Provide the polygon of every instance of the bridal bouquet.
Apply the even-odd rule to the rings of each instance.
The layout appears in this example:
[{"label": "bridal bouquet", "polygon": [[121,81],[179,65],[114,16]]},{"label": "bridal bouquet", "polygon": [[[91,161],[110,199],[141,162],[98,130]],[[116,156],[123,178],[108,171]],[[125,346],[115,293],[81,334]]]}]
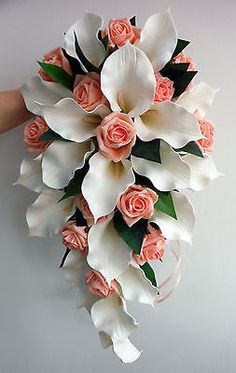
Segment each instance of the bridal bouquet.
[{"label": "bridal bouquet", "polygon": [[[192,81],[197,72],[192,59],[183,52],[189,42],[178,38],[175,26],[169,11],[161,14],[152,15],[140,29],[135,18],[113,19],[104,27],[102,17],[86,12],[65,34],[64,48],[56,48],[45,55],[40,64],[39,76],[33,78],[21,89],[27,109],[36,116],[25,128],[24,135],[29,151],[38,153],[35,159],[23,160],[17,184],[21,184],[40,195],[28,210],[26,216],[31,236],[48,237],[61,236],[65,251],[61,264],[69,284],[77,290],[78,307],[85,307],[89,312],[104,347],[113,346],[113,350],[123,362],[131,362],[137,359],[141,352],[131,343],[129,336],[139,326],[127,310],[126,301],[133,301],[153,306],[167,297],[174,289],[180,279],[180,240],[190,243],[194,222],[194,212],[190,202],[182,191],[187,190],[200,191],[218,175],[212,156],[214,125],[204,118],[217,92],[204,82],[195,85]],[[165,266],[165,256],[172,252],[177,262],[173,271],[167,279],[158,285],[159,266]]]}]

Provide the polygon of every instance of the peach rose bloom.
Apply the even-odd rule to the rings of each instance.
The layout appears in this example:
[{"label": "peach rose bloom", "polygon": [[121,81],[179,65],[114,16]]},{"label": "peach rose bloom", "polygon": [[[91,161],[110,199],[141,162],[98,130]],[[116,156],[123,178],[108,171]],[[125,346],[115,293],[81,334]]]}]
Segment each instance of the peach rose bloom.
[{"label": "peach rose bloom", "polygon": [[[87,223],[88,226],[90,227],[95,224],[93,215],[89,207],[88,203],[81,193],[77,197],[75,202],[76,206],[77,207],[78,207]],[[100,223],[105,221],[106,220],[110,217],[112,213],[109,214],[104,216],[103,216],[98,219],[96,223]]]},{"label": "peach rose bloom", "polygon": [[133,122],[131,118],[127,115],[123,113],[112,113],[104,118],[97,130],[97,138],[100,150],[102,153],[104,155],[115,162],[118,162],[123,159],[128,157],[134,144],[136,140],[136,130]]},{"label": "peach rose bloom", "polygon": [[200,117],[200,116],[197,110],[195,113],[195,115],[196,117],[200,126],[200,129],[202,134],[205,138],[197,140],[196,142],[198,146],[199,146],[203,153],[211,152],[213,150],[214,142],[214,127],[213,123]]},{"label": "peach rose bloom", "polygon": [[148,262],[160,259],[164,254],[165,239],[164,238],[160,230],[157,230],[149,224],[148,227],[149,234],[145,235],[140,255],[133,253],[132,254],[133,259],[140,265],[142,265],[146,262]]},{"label": "peach rose bloom", "polygon": [[156,82],[156,86],[155,91],[153,103],[155,104],[161,102],[169,101],[172,99],[174,92],[174,82],[168,78],[166,77],[161,76],[159,73],[155,73]]},{"label": "peach rose bloom", "polygon": [[49,128],[47,124],[43,118],[39,116],[38,116],[33,119],[33,121],[27,124],[26,125],[24,129],[24,140],[25,142],[28,146],[28,151],[33,152],[41,152],[45,150],[45,148],[51,143],[48,141],[40,141],[40,137],[46,132],[47,132]]},{"label": "peach rose bloom", "polygon": [[118,285],[116,281],[114,280],[111,281],[111,285],[109,287],[108,283],[104,277],[100,272],[93,270],[89,270],[85,275],[85,281],[87,285],[90,292],[94,294],[104,298],[109,296],[113,291],[119,292]]},{"label": "peach rose bloom", "polygon": [[140,185],[132,185],[121,195],[117,203],[118,208],[122,214],[123,218],[129,227],[130,227],[142,218],[145,219],[149,219],[153,215],[154,209],[154,204],[158,201],[158,196],[155,192],[148,188],[144,187]]},{"label": "peach rose bloom", "polygon": [[[69,62],[68,61],[64,55],[62,50],[61,48],[57,48],[53,50],[44,55],[43,62],[49,64],[55,65],[60,67],[64,69],[68,74],[72,75],[72,73]],[[39,69],[39,74],[42,78],[44,80],[52,82],[54,81],[43,69]]]},{"label": "peach rose bloom", "polygon": [[91,72],[85,75],[77,75],[76,78],[73,93],[73,97],[75,101],[81,105],[83,109],[87,111],[91,111],[95,109],[98,105],[103,104],[108,105],[108,102],[106,98],[103,94],[101,90],[100,81],[100,77],[97,73]]},{"label": "peach rose bloom", "polygon": [[182,52],[180,53],[173,59],[173,63],[189,63],[189,67],[188,67],[187,71],[194,71],[196,70],[196,66],[191,57]]},{"label": "peach rose bloom", "polygon": [[87,254],[88,250],[88,236],[84,229],[87,227],[80,227],[76,225],[75,221],[68,221],[68,222],[64,224],[60,231],[60,233],[63,239],[63,244],[68,248],[71,250],[79,250],[85,254]]},{"label": "peach rose bloom", "polygon": [[134,44],[140,40],[140,29],[134,26],[130,23],[129,19],[125,18],[121,18],[114,20],[110,20],[108,27],[104,30],[102,31],[102,35],[103,39],[106,35],[108,35],[109,41],[109,46],[113,47],[116,45],[121,48],[128,40],[131,44]]}]

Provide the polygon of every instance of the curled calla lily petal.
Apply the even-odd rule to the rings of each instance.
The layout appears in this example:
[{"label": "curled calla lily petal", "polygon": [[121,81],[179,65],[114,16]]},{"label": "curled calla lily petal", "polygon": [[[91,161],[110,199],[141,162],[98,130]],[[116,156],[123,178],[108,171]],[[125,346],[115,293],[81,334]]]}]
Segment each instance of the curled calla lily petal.
[{"label": "curled calla lily petal", "polygon": [[148,177],[157,189],[163,191],[169,191],[175,189],[186,189],[190,187],[190,170],[189,166],[185,163],[177,153],[173,151],[169,145],[162,141],[160,147],[161,164],[156,162],[151,161],[133,156],[131,156],[131,159],[134,170],[139,174]]},{"label": "curled calla lily petal", "polygon": [[200,158],[189,154],[189,155],[184,156],[183,160],[189,165],[191,172],[190,188],[195,191],[199,191],[204,189],[209,183],[218,177],[222,175],[221,173],[217,171],[214,160],[212,156],[209,156],[205,158]]},{"label": "curled calla lily petal", "polygon": [[44,104],[48,104],[52,105],[64,98],[72,96],[72,92],[64,87],[57,83],[44,81],[39,77],[33,77],[29,82],[24,85],[20,89],[24,99],[26,106],[28,110],[36,115],[42,115],[42,106],[38,105],[38,103]]},{"label": "curled calla lily petal", "polygon": [[120,274],[126,270],[129,265],[130,261],[130,250],[126,244],[122,241],[115,228],[111,217],[104,221],[96,224],[92,226],[89,232],[88,239],[89,251],[87,259],[90,266],[101,273],[106,279],[109,283],[115,278],[117,278]]},{"label": "curled calla lily petal", "polygon": [[174,51],[177,44],[177,32],[172,18],[169,11],[163,13],[155,14],[148,18],[141,32],[140,42],[138,45],[145,53],[148,57],[153,65],[155,69],[161,70],[167,62],[169,62],[172,56]]},{"label": "curled calla lily petal", "polygon": [[140,303],[149,304],[154,306],[155,300],[157,296],[158,292],[157,288],[153,286],[151,282],[146,278],[142,269],[138,266],[131,264],[117,279],[117,280],[121,286],[123,295],[126,300],[139,302]]},{"label": "curled calla lily petal", "polygon": [[100,217],[108,214],[114,210],[119,194],[123,192],[128,186],[134,183],[135,178],[131,167],[131,163],[129,160],[125,160],[118,162],[113,162],[98,152],[90,158],[89,163],[90,168],[84,179],[82,186],[82,193],[89,205],[91,211],[94,217],[95,221]]},{"label": "curled calla lily petal", "polygon": [[164,213],[159,210],[155,209],[154,214],[151,220],[157,224],[160,228],[163,234],[166,239],[175,240],[182,240],[186,242],[191,243],[191,239],[194,226],[195,222],[194,210],[192,205],[186,196],[179,192],[171,192],[177,218],[178,219],[174,219],[174,218]]},{"label": "curled calla lily petal", "polygon": [[133,331],[137,329],[138,325],[132,316],[127,312],[125,303],[123,299],[119,297],[115,292],[108,297],[104,299],[98,301],[92,306],[91,311],[91,316],[94,324],[97,329],[106,333],[112,339],[113,343],[113,347],[114,351],[121,360],[126,363],[131,362],[135,360],[140,356],[140,352],[129,342],[128,338]]},{"label": "curled calla lily petal", "polygon": [[16,185],[21,185],[27,188],[32,191],[39,193],[44,189],[45,189],[45,184],[43,183],[42,176],[42,168],[41,164],[42,160],[42,155],[41,155],[36,158],[32,160],[26,159],[22,161],[20,169],[20,174],[18,180],[13,184]]},{"label": "curled calla lily petal", "polygon": [[71,98],[66,98],[53,105],[44,105],[42,108],[42,112],[45,119],[50,128],[64,138],[71,141],[80,142],[87,140],[96,134],[96,129],[100,123],[104,114],[105,113],[109,114],[110,110],[103,105],[99,105],[96,109],[89,113],[82,109],[82,107],[78,104]]},{"label": "curled calla lily petal", "polygon": [[200,130],[199,125],[195,117],[186,110],[172,102],[163,102],[152,106],[153,107],[141,116],[136,118],[135,119],[135,124],[139,138],[144,141],[150,141],[157,138],[161,139],[165,141],[175,148],[180,148],[182,147],[191,141],[202,138],[202,134]]},{"label": "curled calla lily petal", "polygon": [[218,92],[218,89],[214,89],[209,85],[203,82],[202,82],[197,85],[183,93],[177,100],[176,103],[177,104],[183,107],[191,113],[193,114],[197,109],[201,117],[204,117],[211,105],[217,92]]},{"label": "curled calla lily petal", "polygon": [[113,53],[107,59],[104,64],[101,75],[101,87],[104,94],[109,101],[113,111],[122,111],[132,117],[140,115],[149,109],[153,100],[156,81],[151,63],[142,51],[129,43],[127,44]]},{"label": "curled calla lily petal", "polygon": [[64,272],[65,278],[71,288],[75,288],[77,291],[77,307],[80,308],[85,307],[89,311],[90,311],[92,304],[99,299],[99,298],[90,292],[85,282],[85,273],[90,269],[87,263],[86,258],[82,255],[80,251],[70,251],[62,267]]},{"label": "curled calla lily petal", "polygon": [[26,216],[27,221],[29,229],[30,236],[45,237],[51,238],[55,236],[59,233],[61,227],[68,219],[72,215],[74,211],[74,198],[69,198],[63,201],[59,202],[62,197],[63,197],[64,193],[63,191],[58,191],[50,189],[45,189],[39,196],[33,204],[28,208]]},{"label": "curled calla lily petal", "polygon": [[91,13],[85,13],[76,23],[72,25],[65,35],[65,48],[67,53],[73,57],[78,59],[78,57],[75,48],[75,34],[76,34],[79,45],[82,51],[85,56],[94,66],[98,67],[103,61],[105,57],[106,52],[104,46],[97,36],[100,29],[103,23],[103,19],[99,16],[95,14]]},{"label": "curled calla lily petal", "polygon": [[43,157],[42,166],[43,180],[46,185],[52,188],[61,189],[68,185],[69,181],[73,178],[75,170],[82,168],[85,162],[86,158],[90,154],[94,151],[94,147],[90,140],[80,143],[69,142],[59,141],[54,141],[46,150]]}]

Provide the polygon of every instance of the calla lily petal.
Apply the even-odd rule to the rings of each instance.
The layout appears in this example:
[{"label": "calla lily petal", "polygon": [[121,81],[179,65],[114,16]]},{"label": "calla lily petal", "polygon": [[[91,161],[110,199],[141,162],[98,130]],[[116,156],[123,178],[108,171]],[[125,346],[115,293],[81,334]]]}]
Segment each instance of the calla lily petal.
[{"label": "calla lily petal", "polygon": [[39,193],[44,189],[45,189],[45,184],[43,183],[42,176],[42,168],[41,164],[42,160],[42,155],[41,155],[36,158],[32,160],[26,159],[22,161],[20,169],[20,174],[18,180],[13,184],[16,185],[21,185],[27,188],[32,191]]},{"label": "calla lily petal", "polygon": [[131,117],[134,117],[140,115],[150,108],[153,100],[156,81],[151,63],[142,51],[129,43],[127,44],[110,55],[105,62],[101,74],[101,87],[104,94],[110,102],[111,108],[114,111],[123,111]]},{"label": "calla lily petal", "polygon": [[209,183],[221,175],[223,175],[221,173],[217,171],[214,161],[213,157],[211,156],[206,157],[208,158],[200,158],[189,154],[189,155],[184,156],[183,159],[189,166],[191,171],[191,175],[190,188],[195,191],[199,191],[204,189]]},{"label": "calla lily petal", "polygon": [[169,11],[163,13],[155,14],[148,18],[141,32],[140,42],[138,45],[145,53],[148,57],[153,65],[153,67],[159,71],[164,67],[166,63],[170,61],[174,51],[177,44],[177,32],[172,18]]},{"label": "calla lily petal", "polygon": [[89,113],[82,109],[82,107],[78,104],[71,98],[67,98],[60,101],[54,105],[45,105],[41,108],[45,119],[50,128],[64,138],[71,141],[80,142],[87,140],[96,134],[96,129],[100,123],[105,112],[109,115],[110,110],[103,105],[100,105],[93,111]]},{"label": "calla lily petal", "polygon": [[104,221],[96,224],[92,226],[89,232],[88,238],[89,252],[87,257],[88,263],[92,268],[102,273],[102,274],[106,279],[109,283],[115,278],[117,278],[120,274],[126,270],[129,265],[130,261],[130,250],[127,245],[123,242],[115,229],[112,219],[112,216]]},{"label": "calla lily petal", "polygon": [[82,184],[82,193],[89,205],[91,211],[94,217],[95,221],[100,217],[108,214],[114,210],[119,194],[123,192],[128,186],[134,183],[135,178],[131,167],[131,163],[129,160],[125,160],[118,162],[113,162],[98,152],[90,158],[89,163],[90,167],[88,172],[86,175]]},{"label": "calla lily petal", "polygon": [[54,141],[46,150],[44,154],[42,164],[43,180],[45,184],[52,188],[61,189],[68,185],[69,181],[73,178],[75,170],[82,168],[85,162],[87,156],[93,152],[94,146],[91,148],[91,140],[81,143],[68,142],[60,141]]},{"label": "calla lily petal", "polygon": [[161,140],[160,148],[161,164],[151,161],[133,156],[131,156],[131,159],[134,170],[139,174],[145,176],[150,179],[153,184],[158,190],[165,191],[169,191],[175,189],[185,189],[189,188],[190,184],[190,170],[189,166],[185,163],[177,153],[173,151],[169,145],[162,141]]},{"label": "calla lily petal", "polygon": [[147,304],[154,306],[155,300],[157,296],[158,292],[157,288],[154,287],[150,281],[146,278],[142,269],[138,266],[134,265],[130,265],[117,279],[117,280],[121,286],[123,295],[126,300]]},{"label": "calla lily petal", "polygon": [[202,82],[200,83],[189,90],[185,92],[177,99],[176,104],[177,104],[183,107],[191,113],[194,114],[197,109],[199,113],[202,118],[203,118],[209,109],[214,99],[215,95],[218,91],[218,89],[214,89],[209,85],[203,82]]},{"label": "calla lily petal", "polygon": [[127,312],[125,304],[123,299],[119,297],[115,292],[108,297],[104,299],[98,301],[92,306],[91,311],[91,316],[94,324],[97,329],[106,333],[112,339],[114,351],[123,362],[131,362],[135,360],[140,356],[140,352],[129,342],[127,340],[131,333],[136,329],[137,329],[138,325],[132,316]]},{"label": "calla lily petal", "polygon": [[152,108],[141,116],[136,118],[135,119],[135,124],[139,138],[144,141],[150,141],[158,138],[165,141],[175,148],[180,148],[182,147],[191,141],[199,139],[203,137],[199,127],[199,125],[195,117],[186,110],[172,102],[163,102],[152,106]]},{"label": "calla lily petal", "polygon": [[63,191],[58,191],[50,189],[45,189],[31,206],[28,208],[26,216],[27,221],[29,228],[29,232],[30,236],[45,237],[51,238],[55,236],[59,233],[61,227],[68,219],[72,215],[74,211],[74,198],[69,198],[63,201],[57,202],[63,197],[64,193]]},{"label": "calla lily petal", "polygon": [[105,50],[104,46],[97,36],[98,32],[102,26],[104,20],[99,16],[92,13],[85,13],[76,23],[72,25],[65,35],[65,48],[67,53],[73,57],[78,59],[78,57],[75,48],[75,34],[76,34],[79,45],[82,51],[85,56],[94,66],[98,67],[103,61],[105,57]]},{"label": "calla lily petal", "polygon": [[48,104],[52,105],[64,98],[72,96],[72,92],[64,87],[57,83],[44,81],[38,76],[32,78],[29,82],[24,85],[20,89],[24,99],[26,106],[28,110],[36,115],[42,115],[42,107],[38,103],[44,104]]},{"label": "calla lily petal", "polygon": [[195,218],[192,204],[190,202],[186,196],[179,192],[172,191],[171,193],[176,213],[177,219],[176,219],[160,211],[155,209],[154,215],[151,220],[157,224],[160,228],[163,234],[166,239],[175,240],[182,240],[186,242],[191,243],[191,239],[194,226],[195,222]]}]

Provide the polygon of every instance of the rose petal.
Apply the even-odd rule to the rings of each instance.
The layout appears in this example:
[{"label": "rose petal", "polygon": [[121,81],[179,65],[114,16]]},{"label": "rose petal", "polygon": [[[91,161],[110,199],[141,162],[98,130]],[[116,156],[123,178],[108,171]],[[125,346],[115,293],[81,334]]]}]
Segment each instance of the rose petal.
[{"label": "rose petal", "polygon": [[200,114],[201,118],[202,116],[203,118],[209,109],[214,99],[215,95],[218,91],[218,89],[214,89],[210,86],[207,84],[203,82],[202,82],[195,86],[191,89],[185,92],[177,99],[176,104],[177,104],[183,107],[191,113],[193,114],[197,109]]},{"label": "rose petal", "polygon": [[155,301],[158,291],[152,284],[145,276],[143,270],[138,266],[130,265],[117,279],[117,280],[121,286],[123,295],[126,300],[147,304],[154,306]]},{"label": "rose petal", "polygon": [[141,116],[136,118],[135,119],[135,124],[139,138],[144,141],[150,141],[158,138],[165,141],[175,148],[180,148],[187,144],[188,142],[199,139],[203,137],[199,127],[199,125],[194,115],[190,114],[188,111],[172,102],[163,102],[152,106],[152,108]]},{"label": "rose petal", "polygon": [[62,136],[63,138],[71,141],[80,142],[87,140],[96,134],[96,129],[100,123],[105,113],[109,114],[109,110],[104,105],[100,105],[93,111],[89,113],[82,109],[80,105],[70,98],[59,101],[56,105],[45,105],[41,108],[45,119],[50,128],[54,131]]},{"label": "rose petal", "polygon": [[148,57],[153,65],[155,69],[161,70],[164,66],[171,58],[177,44],[177,32],[172,18],[169,11],[163,13],[155,14],[148,18],[141,32],[140,42],[138,45],[145,53]]},{"label": "rose petal", "polygon": [[29,228],[29,232],[30,236],[45,237],[49,237],[51,238],[55,236],[59,233],[61,227],[74,212],[74,198],[69,198],[63,201],[58,202],[62,197],[65,193],[62,191],[58,191],[49,189],[45,189],[31,206],[28,208],[26,216],[27,221]]},{"label": "rose petal", "polygon": [[190,188],[195,191],[199,191],[203,189],[212,181],[221,175],[223,175],[221,173],[217,171],[214,161],[213,157],[211,156],[206,157],[208,158],[200,158],[189,154],[189,155],[184,156],[183,159],[188,165],[189,166],[191,171],[191,175]]},{"label": "rose petal", "polygon": [[102,63],[105,57],[106,52],[104,46],[97,36],[98,32],[103,24],[103,19],[99,16],[95,14],[91,13],[85,13],[76,23],[72,25],[65,35],[65,48],[67,53],[73,57],[78,59],[78,57],[75,48],[75,34],[76,34],[79,45],[82,51],[85,56],[91,63],[97,67]]},{"label": "rose petal", "polygon": [[127,340],[130,335],[138,326],[136,322],[132,316],[127,312],[125,304],[123,300],[115,293],[113,293],[107,298],[100,300],[93,305],[91,311],[91,316],[95,326],[98,330],[104,332],[112,338],[114,351],[120,359],[124,362],[131,362],[135,360],[140,356],[140,352]]},{"label": "rose petal", "polygon": [[24,99],[26,106],[28,110],[36,115],[42,115],[42,108],[38,103],[44,104],[48,104],[52,105],[56,103],[60,100],[64,98],[72,96],[72,92],[64,87],[57,83],[44,81],[40,78],[36,76],[30,80],[24,85],[20,89]]},{"label": "rose petal", "polygon": [[93,226],[91,228],[88,235],[88,242],[89,250],[87,259],[90,266],[94,269],[102,273],[102,274],[106,279],[109,283],[127,269],[130,262],[130,250],[127,245],[123,242],[115,229],[113,223],[112,218],[108,218],[108,219]]},{"label": "rose petal", "polygon": [[128,160],[124,160],[116,163],[110,160],[98,152],[90,158],[89,162],[90,168],[84,179],[82,186],[82,193],[87,202],[96,222],[99,217],[109,214],[115,207],[119,194],[123,192],[128,186],[134,183],[134,175],[131,166],[131,162]]},{"label": "rose petal", "polygon": [[32,191],[39,193],[44,189],[45,189],[45,184],[43,183],[42,176],[42,167],[41,165],[42,155],[41,155],[36,158],[32,160],[26,159],[22,161],[20,169],[20,174],[18,180],[13,184],[16,185],[22,185]]},{"label": "rose petal", "polygon": [[161,140],[160,148],[161,164],[151,161],[133,156],[131,156],[131,160],[134,170],[139,174],[148,177],[157,189],[163,191],[169,191],[175,189],[186,189],[190,187],[190,170],[189,166],[185,163],[177,153],[173,151],[169,145],[162,141]]},{"label": "rose petal", "polygon": [[151,220],[157,224],[160,228],[163,234],[166,239],[175,240],[182,240],[186,242],[191,243],[191,238],[195,222],[195,218],[193,209],[192,205],[186,196],[179,192],[172,191],[171,193],[173,200],[174,205],[177,219],[175,219],[168,215],[158,210],[155,210],[154,214]]},{"label": "rose petal", "polygon": [[61,189],[68,185],[69,181],[73,178],[75,170],[82,168],[85,162],[86,157],[93,152],[94,148],[95,147],[91,148],[91,141],[87,141],[82,143],[67,142],[61,141],[54,141],[46,150],[44,154],[42,163],[43,179],[44,183],[50,187],[57,189]]},{"label": "rose petal", "polygon": [[127,44],[110,55],[105,62],[101,74],[101,87],[104,94],[109,101],[113,111],[122,111],[132,117],[140,115],[150,108],[153,100],[156,82],[154,72],[151,64],[143,52],[129,43]]}]

